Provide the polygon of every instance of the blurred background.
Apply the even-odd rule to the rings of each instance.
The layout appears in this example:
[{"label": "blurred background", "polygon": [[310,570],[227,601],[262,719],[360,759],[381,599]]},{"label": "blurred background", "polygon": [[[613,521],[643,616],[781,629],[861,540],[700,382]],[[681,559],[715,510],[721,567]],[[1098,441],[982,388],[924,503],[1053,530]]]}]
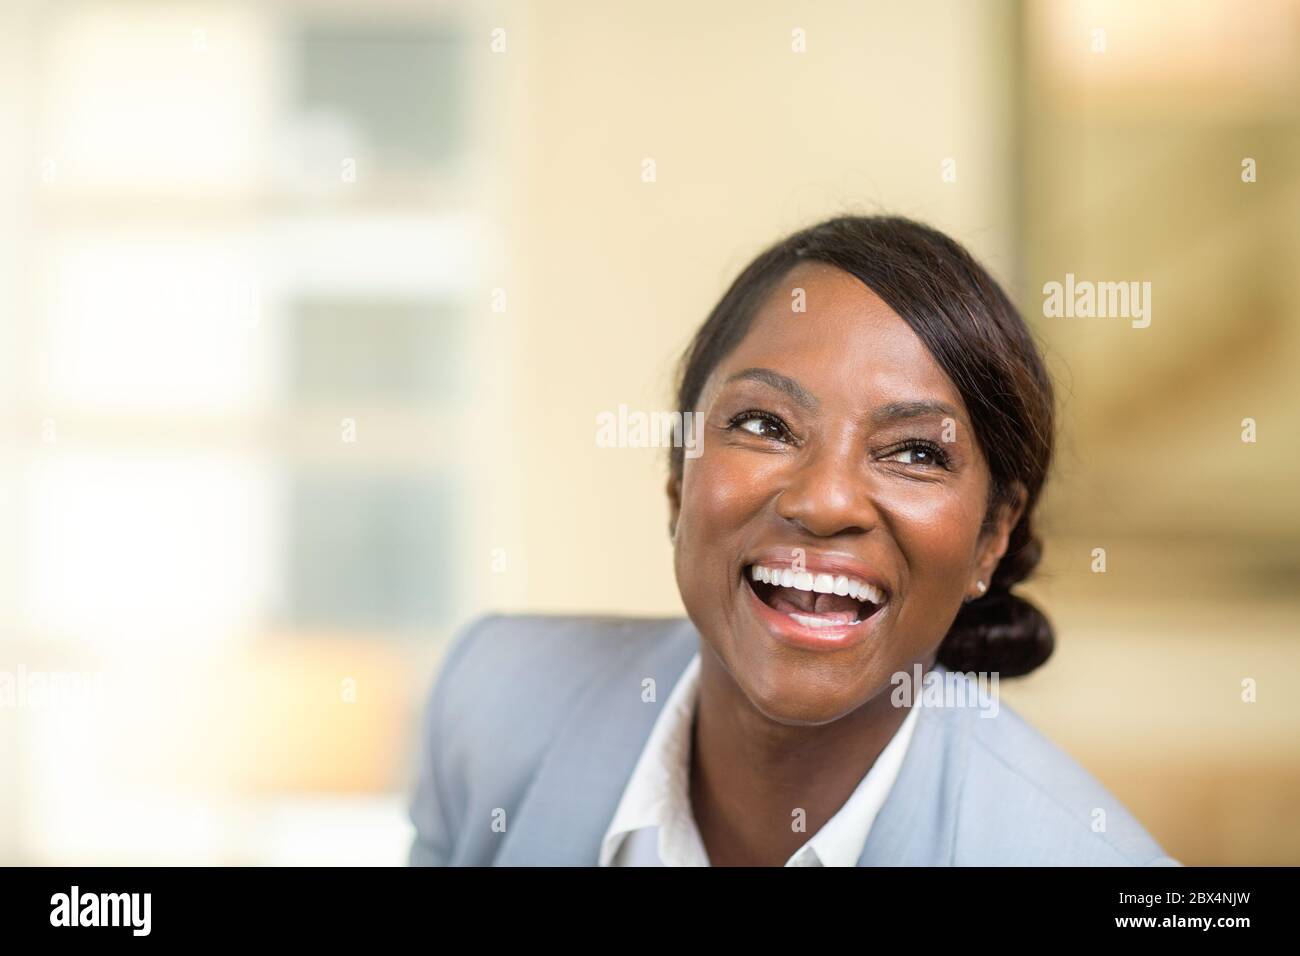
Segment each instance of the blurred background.
[{"label": "blurred background", "polygon": [[[666,529],[663,450],[598,448],[595,416],[615,409],[670,410],[674,360],[723,290],[756,252],[785,233],[837,212],[893,211],[928,221],[968,245],[1007,287],[1040,337],[1060,390],[1061,453],[1042,511],[1046,564],[1027,590],[1056,620],[1060,649],[1046,668],[1002,687],[1008,701],[1098,776],[1186,864],[1300,864],[1300,701],[1288,693],[1300,676],[1300,407],[1300,2],[758,2],[611,4],[600,2],[162,2],[9,0],[0,15],[0,863],[404,863],[419,707],[454,630],[485,610],[680,614]],[[1152,282],[1151,321],[1043,318],[1043,283],[1077,279]]]}]

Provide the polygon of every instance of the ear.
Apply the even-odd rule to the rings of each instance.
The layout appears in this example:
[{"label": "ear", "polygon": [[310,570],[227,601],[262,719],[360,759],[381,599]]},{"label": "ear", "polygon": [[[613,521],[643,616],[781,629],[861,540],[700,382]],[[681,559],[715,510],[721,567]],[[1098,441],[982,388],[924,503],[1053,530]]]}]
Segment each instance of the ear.
[{"label": "ear", "polygon": [[[993,527],[982,536],[978,549],[975,570],[976,580],[982,580],[987,585],[991,584],[992,576],[1009,545],[1009,536],[1023,514],[1027,499],[1027,493],[1023,483],[1016,482],[1010,500],[1000,504],[995,514]],[[970,588],[974,587],[976,581],[970,581]]]},{"label": "ear", "polygon": [[677,523],[680,512],[681,496],[681,477],[670,468],[666,489],[670,510],[669,531],[671,539],[675,537]]}]

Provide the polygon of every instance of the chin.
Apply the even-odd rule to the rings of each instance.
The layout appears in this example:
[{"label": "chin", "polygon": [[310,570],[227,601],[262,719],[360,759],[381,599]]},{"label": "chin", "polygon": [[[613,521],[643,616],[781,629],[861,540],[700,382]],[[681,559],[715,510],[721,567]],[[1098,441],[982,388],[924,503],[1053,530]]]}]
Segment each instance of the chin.
[{"label": "chin", "polygon": [[754,669],[746,668],[733,675],[738,685],[755,709],[774,722],[791,725],[818,725],[832,722],[851,713],[875,695],[875,690],[863,682],[863,669],[857,668],[841,677],[837,667],[781,660],[768,662],[765,667]]}]

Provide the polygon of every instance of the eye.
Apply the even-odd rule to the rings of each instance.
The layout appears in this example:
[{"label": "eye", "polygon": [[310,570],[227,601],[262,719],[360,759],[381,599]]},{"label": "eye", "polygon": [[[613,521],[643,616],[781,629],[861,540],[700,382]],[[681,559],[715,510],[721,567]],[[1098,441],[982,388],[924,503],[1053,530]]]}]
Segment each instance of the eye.
[{"label": "eye", "polygon": [[910,460],[899,463],[929,467],[949,468],[951,459],[947,452],[939,446],[929,441],[918,439],[912,439],[885,455],[888,460],[897,460],[899,456],[905,455],[910,456]]},{"label": "eye", "polygon": [[748,410],[733,417],[728,424],[728,430],[742,430],[761,438],[788,442],[792,437],[790,431],[780,418],[770,413],[759,410]]}]

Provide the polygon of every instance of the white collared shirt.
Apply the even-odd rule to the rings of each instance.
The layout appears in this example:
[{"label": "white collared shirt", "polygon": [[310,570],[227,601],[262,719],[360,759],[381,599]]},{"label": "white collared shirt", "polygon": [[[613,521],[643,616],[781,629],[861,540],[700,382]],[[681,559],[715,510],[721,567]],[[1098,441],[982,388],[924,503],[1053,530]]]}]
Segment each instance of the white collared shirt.
[{"label": "white collared shirt", "polygon": [[[698,699],[700,656],[698,650],[677,682],[656,721],[602,842],[599,866],[711,866],[692,814],[689,795],[689,774],[692,721]],[[786,862],[784,866],[856,866],[871,827],[898,774],[920,709],[914,705],[896,733],[840,810]]]}]

